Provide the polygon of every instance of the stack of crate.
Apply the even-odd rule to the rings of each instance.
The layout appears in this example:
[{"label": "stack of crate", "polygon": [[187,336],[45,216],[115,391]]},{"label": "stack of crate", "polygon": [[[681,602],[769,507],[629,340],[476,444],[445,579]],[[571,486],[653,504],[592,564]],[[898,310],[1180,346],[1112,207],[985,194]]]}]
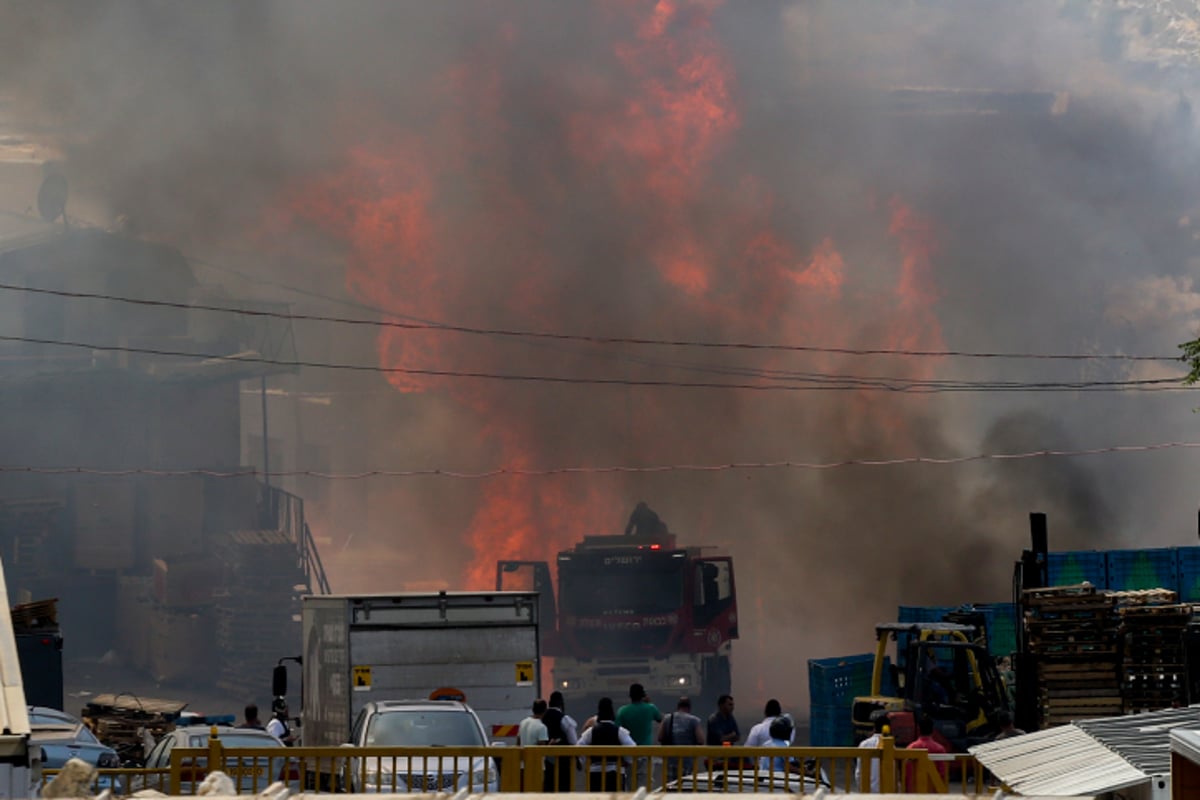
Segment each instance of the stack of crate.
[{"label": "stack of crate", "polygon": [[1127,714],[1185,705],[1187,695],[1183,635],[1185,629],[1192,619],[1192,605],[1176,603],[1177,593],[1166,590],[1115,593],[1120,621],[1119,633],[1122,651],[1124,709]]},{"label": "stack of crate", "polygon": [[1029,652],[1037,657],[1042,727],[1065,724],[1077,719],[1120,715],[1123,711],[1116,630],[1115,599],[1088,584],[1071,586],[1026,590],[1022,596]]},{"label": "stack of crate", "polygon": [[221,657],[218,686],[248,699],[261,696],[270,685],[271,671],[281,657],[298,655],[301,647],[297,586],[305,580],[298,561],[296,544],[285,531],[236,531],[218,539],[216,554],[224,569],[224,588],[215,599],[216,621],[216,644]]}]

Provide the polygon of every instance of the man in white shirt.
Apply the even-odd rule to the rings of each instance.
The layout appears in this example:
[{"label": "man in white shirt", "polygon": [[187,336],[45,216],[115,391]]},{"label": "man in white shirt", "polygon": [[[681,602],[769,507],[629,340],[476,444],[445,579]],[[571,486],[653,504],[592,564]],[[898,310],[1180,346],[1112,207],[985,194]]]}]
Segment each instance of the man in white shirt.
[{"label": "man in white shirt", "polygon": [[[771,738],[769,731],[771,725],[774,720],[782,715],[781,705],[777,699],[769,699],[766,704],[764,710],[764,719],[752,727],[746,739],[745,746],[752,747],[770,746]],[[794,730],[788,740],[789,745],[794,743]]]},{"label": "man in white shirt", "polygon": [[287,723],[288,711],[287,702],[282,698],[277,698],[273,703],[273,717],[267,724],[266,731],[286,745],[290,746],[295,742]]},{"label": "man in white shirt", "polygon": [[518,742],[520,746],[532,746],[546,743],[548,739],[548,731],[542,719],[547,709],[547,702],[540,698],[533,703],[531,716],[522,720],[518,732]]},{"label": "man in white shirt", "polygon": [[[877,749],[881,747],[881,740],[883,732],[887,724],[887,714],[881,710],[873,713],[874,734],[861,742],[858,748],[866,748]],[[878,758],[870,758],[870,792],[877,794],[880,790],[880,772],[879,768],[880,762]],[[861,759],[855,766],[854,791],[861,791]]]}]

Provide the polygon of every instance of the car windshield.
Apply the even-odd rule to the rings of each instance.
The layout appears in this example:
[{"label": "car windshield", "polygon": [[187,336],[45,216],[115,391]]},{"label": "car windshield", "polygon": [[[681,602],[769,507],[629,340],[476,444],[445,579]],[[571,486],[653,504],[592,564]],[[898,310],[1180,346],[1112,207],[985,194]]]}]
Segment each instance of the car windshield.
[{"label": "car windshield", "polygon": [[[254,734],[243,732],[236,733],[220,733],[219,738],[224,747],[245,747],[250,748],[273,747],[284,747],[283,743],[269,734]],[[188,748],[208,747],[209,734],[188,736]]]},{"label": "car windshield", "polygon": [[365,745],[370,746],[402,745],[413,746],[482,746],[484,742],[480,729],[473,716],[465,711],[391,710],[385,710],[371,716],[367,728]]}]

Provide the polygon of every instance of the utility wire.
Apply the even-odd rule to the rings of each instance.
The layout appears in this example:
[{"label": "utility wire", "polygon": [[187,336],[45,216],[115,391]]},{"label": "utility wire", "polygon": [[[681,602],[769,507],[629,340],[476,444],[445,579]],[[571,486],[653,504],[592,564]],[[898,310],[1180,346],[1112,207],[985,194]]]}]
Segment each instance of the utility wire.
[{"label": "utility wire", "polygon": [[1200,448],[1200,442],[1165,442],[1155,444],[1115,446],[1073,450],[1047,449],[1013,453],[984,453],[950,457],[917,456],[888,459],[850,459],[828,462],[781,461],[765,462],[735,462],[716,464],[673,464],[642,466],[619,465],[591,467],[587,466],[535,469],[508,467],[474,472],[434,469],[394,470],[369,470],[337,473],[312,470],[278,470],[265,472],[252,468],[229,470],[198,469],[96,468],[78,466],[46,467],[0,465],[0,473],[23,473],[45,475],[83,475],[109,477],[144,476],[162,478],[198,477],[225,478],[257,477],[278,478],[306,477],[327,480],[359,480],[371,478],[403,478],[436,477],[466,480],[479,480],[503,477],[541,477],[580,474],[714,472],[791,469],[804,470],[828,470],[852,467],[889,467],[909,465],[949,466],[975,462],[1020,460],[1154,452],[1163,450]]},{"label": "utility wire", "polygon": [[[695,340],[602,336],[468,326],[446,323],[366,319],[301,313],[288,313],[266,310],[136,298],[100,293],[60,290],[0,283],[0,290],[38,294],[68,298],[101,300],[141,306],[196,310],[294,321],[327,323],[418,331],[441,331],[494,337],[543,339],[600,344],[622,344],[626,345],[817,353],[862,356],[956,357],[960,358],[1087,361],[1096,360],[1131,361],[1180,361],[1180,357],[1114,354],[1042,354],[1023,352],[979,352],[955,350],[926,350],[871,348],[852,348],[772,343],[722,342]],[[392,317],[401,316],[385,310],[379,312]]]},{"label": "utility wire", "polygon": [[286,361],[250,355],[188,352],[163,349],[44,339],[32,337],[0,335],[0,340],[108,352],[134,353],[215,361],[254,363],[294,368],[303,367],[335,370],[434,377],[469,378],[532,383],[688,388],[693,389],[729,389],[763,391],[819,391],[874,390],[916,394],[983,391],[989,392],[1096,391],[1150,390],[1188,391],[1192,388],[1182,385],[1183,377],[1113,381],[975,382],[918,381],[901,378],[846,378],[836,383],[837,376],[820,376],[819,380],[796,383],[763,383],[695,382],[643,379],[599,378],[426,369],[297,360]]}]

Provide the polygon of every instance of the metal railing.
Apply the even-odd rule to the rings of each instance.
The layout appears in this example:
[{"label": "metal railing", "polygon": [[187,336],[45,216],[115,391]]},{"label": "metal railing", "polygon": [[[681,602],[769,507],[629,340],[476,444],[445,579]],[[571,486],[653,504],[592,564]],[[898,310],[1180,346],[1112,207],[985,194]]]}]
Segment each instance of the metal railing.
[{"label": "metal railing", "polygon": [[[174,748],[168,766],[144,769],[105,769],[98,772],[116,782],[114,794],[128,794],[143,788],[154,788],[172,795],[195,795],[211,764],[219,764],[239,794],[255,794],[282,780],[295,792],[334,793],[482,792],[539,793],[546,791],[632,791],[639,788],[670,793],[731,792],[809,794],[824,786],[834,793],[869,792],[875,774],[882,793],[985,794],[993,790],[981,765],[969,754],[931,756],[924,750],[897,749],[889,736],[877,748],[747,747],[584,747],[562,746],[514,747],[293,747],[227,748],[213,735],[205,748]],[[45,770],[47,781],[55,770]]]},{"label": "metal railing", "polygon": [[331,594],[330,584],[305,515],[304,502],[299,496],[278,487],[260,483],[260,489],[264,497],[263,508],[266,517],[261,521],[265,526],[285,532],[296,545],[297,562],[304,574],[310,590],[317,594]]}]

